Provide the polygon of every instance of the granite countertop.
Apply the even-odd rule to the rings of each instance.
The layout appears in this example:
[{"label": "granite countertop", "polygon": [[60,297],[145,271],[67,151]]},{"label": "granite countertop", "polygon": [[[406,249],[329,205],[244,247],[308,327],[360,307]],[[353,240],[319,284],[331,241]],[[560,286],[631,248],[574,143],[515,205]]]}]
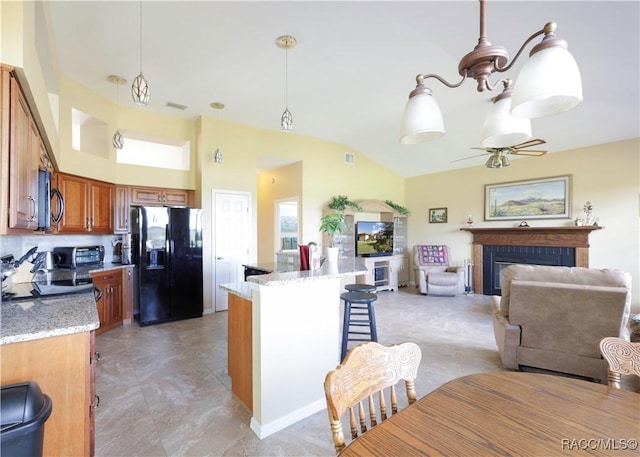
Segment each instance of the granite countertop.
[{"label": "granite countertop", "polygon": [[[92,289],[87,292],[16,300],[3,300],[0,306],[0,345],[95,330],[99,327],[99,318]],[[36,271],[31,281],[46,284],[52,281],[89,279],[91,273],[122,268],[132,266],[115,263],[106,263],[99,266],[93,266],[74,269],[57,269],[50,271]],[[31,282],[25,284],[31,287]]]},{"label": "granite countertop", "polygon": [[4,301],[0,307],[0,345],[57,336],[90,331],[99,328],[99,319],[93,293],[85,293],[36,298],[32,300]]},{"label": "granite countertop", "polygon": [[252,301],[252,290],[255,286],[248,282],[241,282],[237,283],[233,283],[221,284],[219,287],[224,290],[247,300]]},{"label": "granite countertop", "polygon": [[361,275],[366,273],[367,269],[360,259],[352,258],[341,259],[336,263],[324,263],[320,269],[299,271],[299,267],[288,264],[270,263],[249,264],[245,266],[272,272],[264,275],[249,276],[246,282],[220,284],[220,288],[247,300],[252,301],[252,290],[259,286],[273,286],[306,281],[311,281]]},{"label": "granite countertop", "polygon": [[256,267],[272,272],[264,275],[250,276],[247,279],[248,282],[255,283],[259,285],[268,286],[283,285],[289,283],[337,278],[348,276],[354,276],[366,274],[367,269],[361,259],[352,257],[341,259],[336,263],[324,262],[320,269],[314,270],[302,270],[301,272],[297,266],[277,264],[257,264]]}]

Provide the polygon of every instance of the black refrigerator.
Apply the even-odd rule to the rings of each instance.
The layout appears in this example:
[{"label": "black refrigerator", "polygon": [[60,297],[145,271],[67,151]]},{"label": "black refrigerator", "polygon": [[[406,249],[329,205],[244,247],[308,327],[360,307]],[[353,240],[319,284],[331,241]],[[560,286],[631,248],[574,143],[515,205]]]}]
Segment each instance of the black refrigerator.
[{"label": "black refrigerator", "polygon": [[138,278],[135,316],[141,326],[176,320],[202,316],[203,310],[202,229],[202,210],[190,208],[156,207],[133,207],[132,212],[132,242]]}]

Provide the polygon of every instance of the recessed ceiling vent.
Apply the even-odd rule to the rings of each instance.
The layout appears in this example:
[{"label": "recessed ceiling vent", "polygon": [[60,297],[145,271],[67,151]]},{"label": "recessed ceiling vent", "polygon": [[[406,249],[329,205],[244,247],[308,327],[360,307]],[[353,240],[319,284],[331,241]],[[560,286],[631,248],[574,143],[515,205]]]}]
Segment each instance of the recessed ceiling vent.
[{"label": "recessed ceiling vent", "polygon": [[353,165],[355,160],[354,154],[349,152],[345,152],[344,161],[345,163]]},{"label": "recessed ceiling vent", "polygon": [[181,110],[185,110],[188,108],[187,106],[176,103],[171,102],[167,102],[166,105],[168,107]]}]

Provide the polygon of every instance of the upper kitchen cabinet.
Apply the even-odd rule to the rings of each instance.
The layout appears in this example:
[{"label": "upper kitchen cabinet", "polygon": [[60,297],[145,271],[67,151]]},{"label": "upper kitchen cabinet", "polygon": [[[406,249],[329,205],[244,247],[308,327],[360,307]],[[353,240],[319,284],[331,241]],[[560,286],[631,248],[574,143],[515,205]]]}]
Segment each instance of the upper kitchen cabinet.
[{"label": "upper kitchen cabinet", "polygon": [[114,184],[93,180],[78,176],[59,173],[57,177],[57,185],[64,199],[65,207],[62,218],[58,226],[58,233],[77,233],[110,234],[114,231],[113,215],[114,211]]},{"label": "upper kitchen cabinet", "polygon": [[129,232],[130,202],[130,190],[128,186],[115,185],[115,199],[114,222],[114,233],[125,233]]},{"label": "upper kitchen cabinet", "polygon": [[2,196],[0,200],[2,219],[0,226],[0,232],[8,234],[32,231],[38,227],[38,170],[48,166],[48,155],[37,126],[30,111],[27,101],[14,74],[6,67],[1,67],[1,84],[0,95],[2,107],[0,114],[1,122],[1,158],[0,173],[2,184]]},{"label": "upper kitchen cabinet", "polygon": [[178,189],[148,188],[150,187],[131,187],[131,205],[138,206],[181,206],[188,207],[193,205],[194,192],[190,190]]}]

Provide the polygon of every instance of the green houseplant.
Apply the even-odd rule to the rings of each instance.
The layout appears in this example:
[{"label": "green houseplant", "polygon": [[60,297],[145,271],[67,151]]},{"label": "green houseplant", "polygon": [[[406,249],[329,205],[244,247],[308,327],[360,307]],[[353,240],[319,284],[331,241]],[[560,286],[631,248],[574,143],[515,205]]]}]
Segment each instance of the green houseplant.
[{"label": "green houseplant", "polygon": [[330,242],[330,247],[327,247],[327,262],[336,262],[338,257],[339,248],[335,246],[335,236],[341,233],[347,226],[347,222],[344,215],[338,211],[334,211],[333,213],[325,215],[321,219],[320,231],[324,232],[329,236]]},{"label": "green houseplant", "polygon": [[356,211],[362,211],[362,207],[359,204],[348,199],[348,197],[343,195],[339,195],[337,196],[333,196],[327,206],[331,209],[337,212],[343,212],[349,207]]}]

